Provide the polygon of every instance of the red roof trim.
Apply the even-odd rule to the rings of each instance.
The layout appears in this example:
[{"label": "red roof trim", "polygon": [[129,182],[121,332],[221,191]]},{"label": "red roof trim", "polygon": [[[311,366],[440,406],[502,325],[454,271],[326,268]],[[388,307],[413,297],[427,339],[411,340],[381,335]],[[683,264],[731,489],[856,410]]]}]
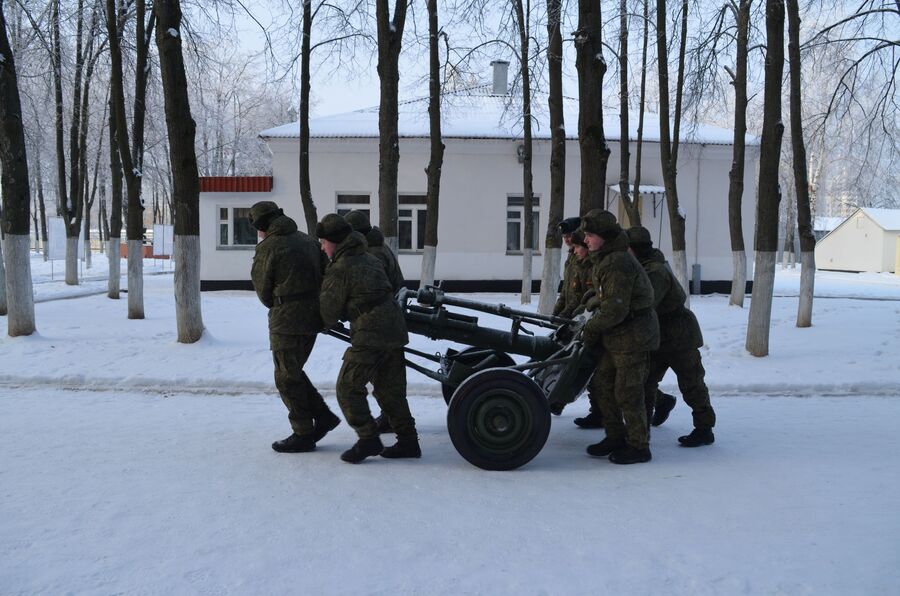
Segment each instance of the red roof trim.
[{"label": "red roof trim", "polygon": [[272,176],[239,176],[235,177],[215,176],[213,177],[200,177],[200,192],[271,192],[273,185],[273,180]]}]

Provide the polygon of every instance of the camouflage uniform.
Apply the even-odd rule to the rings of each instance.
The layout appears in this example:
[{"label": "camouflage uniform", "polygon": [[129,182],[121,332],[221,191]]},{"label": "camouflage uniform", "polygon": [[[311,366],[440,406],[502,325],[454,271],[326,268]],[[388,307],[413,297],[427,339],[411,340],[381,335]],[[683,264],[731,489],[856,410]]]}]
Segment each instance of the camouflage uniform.
[{"label": "camouflage uniform", "polygon": [[347,421],[356,431],[361,440],[378,438],[378,430],[366,400],[367,394],[366,383],[372,383],[376,400],[387,415],[398,437],[416,437],[415,422],[410,412],[406,396],[406,374],[403,348],[408,342],[405,320],[399,306],[392,298],[392,289],[381,262],[368,252],[365,238],[359,232],[350,232],[337,246],[331,262],[326,269],[320,300],[320,311],[325,326],[329,327],[342,320],[350,321],[351,346],[346,350],[336,385],[337,398]]},{"label": "camouflage uniform", "polygon": [[630,238],[644,241],[633,242],[633,250],[647,273],[654,290],[654,306],[659,320],[661,337],[659,349],[651,354],[649,372],[645,388],[648,413],[652,411],[658,395],[658,385],[669,368],[674,370],[684,401],[692,408],[694,427],[704,429],[711,429],[715,424],[715,413],[711,405],[708,390],[704,380],[705,373],[698,348],[703,345],[702,333],[695,315],[685,307],[686,295],[682,287],[668,265],[662,252],[652,247],[648,231],[638,232],[639,228],[631,228],[628,232]]},{"label": "camouflage uniform", "polygon": [[598,400],[608,440],[612,442],[624,441],[628,446],[638,450],[648,450],[649,439],[648,424],[644,403],[644,385],[648,372],[648,353],[659,347],[659,326],[653,307],[653,289],[647,276],[640,264],[628,251],[627,239],[610,213],[593,210],[583,217],[583,227],[586,231],[608,236],[602,247],[590,256],[594,264],[592,275],[594,286],[601,290],[597,300],[598,307],[585,326],[583,337],[588,345],[602,345],[603,351],[591,385],[599,394]]},{"label": "camouflage uniform", "polygon": [[368,246],[368,252],[380,260],[385,270],[394,294],[404,285],[404,278],[397,258],[393,251],[384,244],[384,236],[378,227],[372,227],[366,214],[358,210],[353,210],[343,217],[350,224],[353,230],[364,235]]},{"label": "camouflage uniform", "polygon": [[275,216],[266,228],[266,238],[257,244],[251,271],[251,279],[259,299],[268,309],[268,320],[270,347],[273,355],[275,384],[288,411],[288,417],[294,434],[306,437],[313,435],[315,418],[330,411],[321,395],[310,381],[303,368],[315,344],[317,333],[322,329],[318,294],[322,279],[325,261],[318,243],[311,237],[299,231],[295,222],[280,212],[275,204],[267,201],[254,205],[251,215],[257,223],[263,215]]}]

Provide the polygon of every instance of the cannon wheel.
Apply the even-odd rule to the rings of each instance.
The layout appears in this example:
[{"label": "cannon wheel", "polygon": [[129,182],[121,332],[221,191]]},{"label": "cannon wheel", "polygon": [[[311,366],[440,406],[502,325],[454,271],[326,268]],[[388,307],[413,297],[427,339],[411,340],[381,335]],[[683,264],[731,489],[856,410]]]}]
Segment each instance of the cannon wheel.
[{"label": "cannon wheel", "polygon": [[[484,352],[484,348],[474,347],[470,347],[461,351],[453,356],[453,360],[458,361],[466,365],[473,365],[484,359],[484,356],[470,356],[478,352]],[[494,351],[493,355],[496,357],[496,361],[491,364],[491,368],[498,367],[513,367],[516,363],[506,352]],[[442,392],[445,402],[449,404],[454,393],[460,385],[451,385],[447,383],[442,383]]]},{"label": "cannon wheel", "polygon": [[549,407],[543,392],[533,380],[519,371],[494,367],[477,373],[464,381],[455,392],[449,406],[447,417],[448,430],[452,443],[462,457],[477,467],[488,470],[511,470],[528,463],[540,452],[547,440],[551,424]]}]

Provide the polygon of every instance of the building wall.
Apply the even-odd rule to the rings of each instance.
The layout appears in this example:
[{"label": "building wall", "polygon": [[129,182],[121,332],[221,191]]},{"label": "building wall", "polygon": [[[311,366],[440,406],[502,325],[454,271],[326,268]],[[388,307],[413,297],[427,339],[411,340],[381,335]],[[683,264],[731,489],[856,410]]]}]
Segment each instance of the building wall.
[{"label": "building wall", "polygon": [[[522,256],[506,253],[506,219],[508,195],[522,195],[522,168],[517,157],[518,140],[447,139],[441,183],[437,280],[522,280]],[[686,215],[687,265],[701,264],[703,281],[730,282],[732,265],[728,221],[728,174],[731,164],[731,146],[683,145],[681,149],[678,186],[681,206]],[[202,280],[247,280],[253,250],[216,248],[218,206],[249,206],[259,199],[275,200],[306,231],[300,205],[298,173],[299,147],[297,139],[270,139],[273,162],[273,188],[271,193],[201,193]],[[319,218],[336,210],[337,194],[369,194],[372,223],[378,225],[378,166],[377,139],[312,139],[310,161],[311,187]],[[428,139],[400,139],[399,194],[425,194],[429,144]],[[534,192],[540,199],[539,252],[533,260],[533,279],[540,279],[550,196],[550,141],[535,141],[533,158]],[[757,153],[753,147],[748,149],[743,210],[744,238],[748,248],[748,261],[752,262]],[[579,205],[580,165],[577,141],[567,141],[565,216],[577,215]],[[651,231],[655,241],[667,254],[672,250],[666,204],[658,197],[655,215],[652,200],[645,201],[643,224]],[[643,150],[642,184],[662,187],[658,143],[645,143]],[[419,279],[421,254],[402,252],[399,259],[407,280]],[[618,184],[619,158],[618,145],[613,145],[607,172],[607,186]],[[631,147],[631,177],[633,181],[635,147]],[[620,207],[615,201],[609,208],[617,214]]]},{"label": "building wall", "polygon": [[815,255],[817,268],[827,270],[878,272],[893,270],[893,238],[860,210],[816,245]]}]

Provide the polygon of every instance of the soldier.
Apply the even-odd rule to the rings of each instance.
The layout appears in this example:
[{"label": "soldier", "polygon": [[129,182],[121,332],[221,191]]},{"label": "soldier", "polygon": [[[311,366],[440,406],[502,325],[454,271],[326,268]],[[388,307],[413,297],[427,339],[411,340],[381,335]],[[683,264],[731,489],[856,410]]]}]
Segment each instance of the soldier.
[{"label": "soldier", "polygon": [[580,224],[580,218],[576,217],[571,217],[562,220],[558,225],[563,240],[565,244],[569,249],[568,255],[563,268],[563,281],[558,299],[554,307],[553,314],[558,315],[566,308],[568,296],[566,292],[567,285],[566,280],[573,274],[574,264],[576,260],[574,253],[572,242],[572,235],[578,228]]},{"label": "soldier", "polygon": [[[341,459],[350,463],[358,463],[370,456],[381,454],[385,458],[415,458],[422,457],[415,425],[406,397],[406,373],[403,347],[409,342],[405,321],[400,307],[393,299],[392,287],[379,260],[367,252],[366,239],[337,214],[328,214],[317,224],[316,233],[321,240],[323,251],[331,260],[326,269],[320,300],[320,310],[325,327],[330,328],[342,320],[350,321],[351,346],[346,350],[336,385],[337,399],[347,421],[358,434],[359,439],[353,447],[342,454]],[[397,435],[397,443],[385,449],[379,437],[377,425],[369,410],[366,385],[369,381],[373,384],[375,397]]]},{"label": "soldier", "polygon": [[648,354],[659,347],[659,327],[653,307],[653,289],[647,276],[640,264],[628,251],[627,237],[610,212],[596,209],[582,217],[582,227],[594,265],[592,276],[595,287],[602,289],[596,299],[598,306],[584,327],[583,338],[588,346],[602,345],[603,351],[593,380],[599,393],[598,403],[607,435],[601,442],[588,447],[587,452],[594,456],[608,456],[610,461],[620,464],[648,462],[651,458],[643,387],[648,373]]},{"label": "soldier", "polygon": [[280,452],[308,452],[314,450],[317,442],[340,423],[340,419],[332,413],[303,370],[322,325],[319,310],[319,292],[323,275],[324,261],[319,245],[314,239],[298,230],[296,223],[272,201],[261,201],[251,206],[250,221],[263,239],[257,244],[251,272],[252,282],[260,300],[268,309],[269,338],[275,367],[275,384],[286,407],[293,434],[272,444],[274,450]]},{"label": "soldier", "polygon": [[[404,278],[397,257],[389,247],[384,245],[384,236],[378,228],[371,226],[368,216],[362,210],[352,210],[343,217],[349,223],[353,230],[363,235],[366,239],[369,253],[379,259],[391,284],[394,296],[404,284]],[[380,434],[393,432],[387,417],[382,411],[375,419]]]},{"label": "soldier", "polygon": [[582,303],[583,298],[591,283],[590,278],[591,264],[587,257],[589,252],[584,241],[584,235],[580,230],[576,230],[570,237],[570,241],[572,260],[567,264],[559,298],[556,305],[554,315],[567,318],[571,318]]},{"label": "soldier", "polygon": [[646,271],[654,289],[654,305],[660,324],[660,348],[651,354],[649,372],[645,388],[646,405],[648,416],[656,409],[652,423],[657,426],[665,421],[675,402],[675,398],[658,392],[658,385],[669,368],[674,371],[684,400],[692,409],[694,429],[690,434],[678,438],[679,443],[686,448],[712,444],[714,440],[715,413],[710,403],[709,392],[704,380],[705,373],[698,348],[703,345],[702,333],[695,315],[685,306],[686,298],[685,292],[669,267],[662,252],[653,247],[649,231],[642,227],[632,227],[627,232],[631,250]]}]

